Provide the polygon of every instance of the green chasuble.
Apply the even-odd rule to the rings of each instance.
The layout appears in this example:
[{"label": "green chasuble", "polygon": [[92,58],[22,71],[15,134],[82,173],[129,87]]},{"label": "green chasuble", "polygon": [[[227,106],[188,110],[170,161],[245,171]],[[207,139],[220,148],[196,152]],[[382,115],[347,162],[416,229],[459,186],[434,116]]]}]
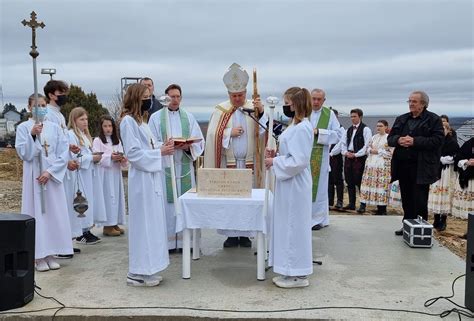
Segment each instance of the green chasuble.
[{"label": "green chasuble", "polygon": [[[316,199],[318,188],[321,167],[323,155],[323,147],[325,146],[317,143],[318,138],[316,135],[315,137],[312,150],[310,164],[311,162],[311,170],[313,182],[312,187],[312,201],[314,202]],[[321,114],[317,124],[317,129],[327,129],[329,123],[331,110],[328,108],[323,106],[321,109]]]},{"label": "green chasuble", "polygon": [[[185,155],[185,153],[183,150],[181,161],[181,172],[180,191],[177,191],[178,197],[183,194],[187,191],[191,189],[192,185],[191,180],[191,174],[190,167],[191,159]],[[184,110],[180,109],[179,113],[180,117],[182,136],[186,139],[190,137],[190,130],[189,125],[190,123],[187,114]],[[171,180],[171,169],[166,167],[165,171],[166,191],[168,203],[174,203],[173,194]],[[161,135],[164,142],[168,137],[166,130],[166,117],[168,116],[168,112],[163,109],[160,115],[160,125]],[[175,164],[171,164],[171,166],[175,166]]]}]

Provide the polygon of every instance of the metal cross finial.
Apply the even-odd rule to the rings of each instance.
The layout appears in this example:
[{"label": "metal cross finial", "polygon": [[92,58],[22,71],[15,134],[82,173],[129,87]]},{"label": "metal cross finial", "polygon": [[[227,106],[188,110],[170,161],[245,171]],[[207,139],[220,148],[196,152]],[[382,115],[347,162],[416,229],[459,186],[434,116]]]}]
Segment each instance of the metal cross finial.
[{"label": "metal cross finial", "polygon": [[47,142],[45,138],[44,142],[43,147],[45,151],[45,156],[48,157],[48,149],[50,146]]},{"label": "metal cross finial", "polygon": [[31,16],[31,20],[26,22],[25,18],[21,23],[25,26],[29,26],[32,30],[32,44],[30,54],[33,58],[35,58],[39,56],[39,52],[35,49],[37,49],[36,44],[36,30],[38,27],[43,28],[46,26],[43,22],[39,22],[36,20],[37,14],[33,11],[30,16]]}]

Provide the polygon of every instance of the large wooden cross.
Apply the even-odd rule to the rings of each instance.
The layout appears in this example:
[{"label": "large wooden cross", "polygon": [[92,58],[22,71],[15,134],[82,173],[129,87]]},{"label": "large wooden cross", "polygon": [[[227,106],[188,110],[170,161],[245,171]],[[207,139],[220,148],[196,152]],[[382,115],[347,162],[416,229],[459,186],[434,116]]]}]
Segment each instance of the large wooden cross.
[{"label": "large wooden cross", "polygon": [[34,11],[30,13],[31,19],[30,21],[23,20],[22,23],[25,26],[29,26],[32,30],[32,44],[30,54],[33,58],[36,58],[39,54],[39,52],[35,49],[37,49],[36,44],[36,30],[38,27],[43,28],[46,26],[43,22],[38,22],[36,19],[37,14]]}]

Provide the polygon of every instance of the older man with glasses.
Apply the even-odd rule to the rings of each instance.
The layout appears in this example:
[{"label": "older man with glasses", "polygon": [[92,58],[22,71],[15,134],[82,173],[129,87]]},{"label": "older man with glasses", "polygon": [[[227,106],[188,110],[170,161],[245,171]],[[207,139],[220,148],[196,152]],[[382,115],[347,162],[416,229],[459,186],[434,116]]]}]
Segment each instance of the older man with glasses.
[{"label": "older man with glasses", "polygon": [[[439,180],[439,161],[441,153],[441,147],[444,137],[444,132],[441,118],[436,114],[427,110],[429,103],[429,96],[424,91],[415,91],[410,94],[408,102],[410,111],[396,118],[387,140],[389,146],[395,147],[391,165],[391,182],[399,180],[402,203],[404,214],[403,219],[414,219],[418,216],[422,216],[424,220],[428,220],[428,205],[429,185]],[[403,229],[394,232],[399,236],[403,235]]]}]

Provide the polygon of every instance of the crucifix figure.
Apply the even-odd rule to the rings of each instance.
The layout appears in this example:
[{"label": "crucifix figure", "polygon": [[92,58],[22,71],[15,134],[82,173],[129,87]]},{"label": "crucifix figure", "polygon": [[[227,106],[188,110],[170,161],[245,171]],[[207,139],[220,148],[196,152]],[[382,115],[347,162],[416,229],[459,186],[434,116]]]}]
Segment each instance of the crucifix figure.
[{"label": "crucifix figure", "polygon": [[48,157],[48,149],[50,146],[47,142],[45,138],[43,145],[42,145],[45,151],[45,156]]},{"label": "crucifix figure", "polygon": [[36,30],[38,27],[43,28],[46,26],[43,22],[38,22],[36,19],[37,14],[33,11],[30,16],[31,16],[31,20],[29,21],[23,20],[22,23],[25,26],[29,26],[32,30],[32,44],[30,54],[33,58],[36,58],[39,54],[39,52],[35,49],[37,49],[36,44]]}]

